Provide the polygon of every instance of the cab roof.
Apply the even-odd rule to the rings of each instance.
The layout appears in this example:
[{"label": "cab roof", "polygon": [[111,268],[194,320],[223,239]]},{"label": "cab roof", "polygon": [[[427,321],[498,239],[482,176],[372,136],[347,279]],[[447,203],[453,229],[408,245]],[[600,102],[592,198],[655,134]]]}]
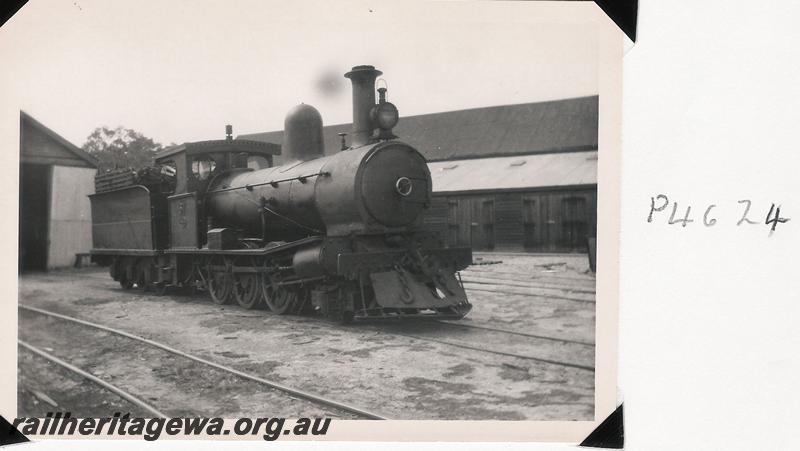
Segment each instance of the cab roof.
[{"label": "cab roof", "polygon": [[168,147],[158,152],[155,157],[157,162],[184,152],[187,156],[198,155],[213,153],[240,153],[245,152],[250,154],[271,155],[281,155],[281,145],[266,142],[243,139],[232,140],[224,139],[222,140],[214,140],[185,143]]}]

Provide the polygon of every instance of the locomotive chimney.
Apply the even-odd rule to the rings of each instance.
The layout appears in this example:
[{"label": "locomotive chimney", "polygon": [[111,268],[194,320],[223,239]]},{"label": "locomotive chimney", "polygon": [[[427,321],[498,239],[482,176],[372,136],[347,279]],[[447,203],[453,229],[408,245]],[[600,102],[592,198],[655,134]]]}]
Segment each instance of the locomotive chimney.
[{"label": "locomotive chimney", "polygon": [[369,114],[375,105],[375,79],[383,73],[370,65],[353,66],[352,70],[343,76],[350,79],[352,83],[353,107],[353,118],[351,144],[354,148],[368,143],[372,135],[375,126]]}]

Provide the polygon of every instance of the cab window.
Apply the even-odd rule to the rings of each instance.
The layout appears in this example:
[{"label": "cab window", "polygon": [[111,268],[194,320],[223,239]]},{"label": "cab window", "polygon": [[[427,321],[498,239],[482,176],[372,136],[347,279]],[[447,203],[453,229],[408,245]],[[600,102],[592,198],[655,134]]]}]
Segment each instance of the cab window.
[{"label": "cab window", "polygon": [[263,169],[271,166],[267,158],[261,155],[249,155],[247,159],[247,167],[256,170]]},{"label": "cab window", "polygon": [[199,180],[204,180],[208,179],[216,167],[216,162],[212,158],[203,156],[201,157],[197,157],[193,160],[192,167],[192,174]]}]

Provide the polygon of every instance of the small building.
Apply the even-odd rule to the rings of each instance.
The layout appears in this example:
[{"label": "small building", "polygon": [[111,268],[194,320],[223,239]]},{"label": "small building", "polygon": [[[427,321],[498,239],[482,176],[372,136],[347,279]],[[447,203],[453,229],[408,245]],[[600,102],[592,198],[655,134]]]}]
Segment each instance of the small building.
[{"label": "small building", "polygon": [[[542,252],[587,252],[587,237],[596,236],[597,203],[598,95],[562,100],[480,108],[402,117],[393,131],[402,140],[417,148],[428,160],[433,182],[433,204],[424,220],[427,228],[441,232],[450,245],[470,245],[476,250],[496,250]],[[341,150],[341,137],[337,134],[350,132],[351,124],[339,124],[324,127],[325,154],[333,154]],[[282,131],[239,135],[238,138],[282,144]],[[276,163],[281,164],[281,156],[276,156]]]},{"label": "small building", "polygon": [[25,112],[20,112],[20,170],[19,193],[19,271],[43,270],[74,265],[77,253],[88,253],[92,246],[90,205],[88,196],[94,192],[94,176],[98,166],[94,158],[41,123]]}]

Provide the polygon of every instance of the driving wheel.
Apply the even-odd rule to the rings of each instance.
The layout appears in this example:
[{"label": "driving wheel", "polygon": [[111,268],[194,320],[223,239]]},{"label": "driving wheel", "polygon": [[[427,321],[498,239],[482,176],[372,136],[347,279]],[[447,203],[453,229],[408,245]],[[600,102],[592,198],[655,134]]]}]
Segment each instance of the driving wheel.
[{"label": "driving wheel", "polygon": [[262,295],[262,290],[260,286],[259,278],[256,273],[236,273],[233,275],[234,283],[234,296],[238,305],[246,309],[255,309],[260,303]]},{"label": "driving wheel", "polygon": [[233,284],[232,275],[228,272],[226,262],[221,258],[213,258],[207,268],[207,287],[212,299],[215,304],[222,305],[229,303],[233,295]]},{"label": "driving wheel", "polygon": [[296,293],[285,286],[279,285],[280,277],[277,275],[264,274],[261,284],[264,298],[267,305],[272,312],[280,315],[290,313],[295,303]]}]

